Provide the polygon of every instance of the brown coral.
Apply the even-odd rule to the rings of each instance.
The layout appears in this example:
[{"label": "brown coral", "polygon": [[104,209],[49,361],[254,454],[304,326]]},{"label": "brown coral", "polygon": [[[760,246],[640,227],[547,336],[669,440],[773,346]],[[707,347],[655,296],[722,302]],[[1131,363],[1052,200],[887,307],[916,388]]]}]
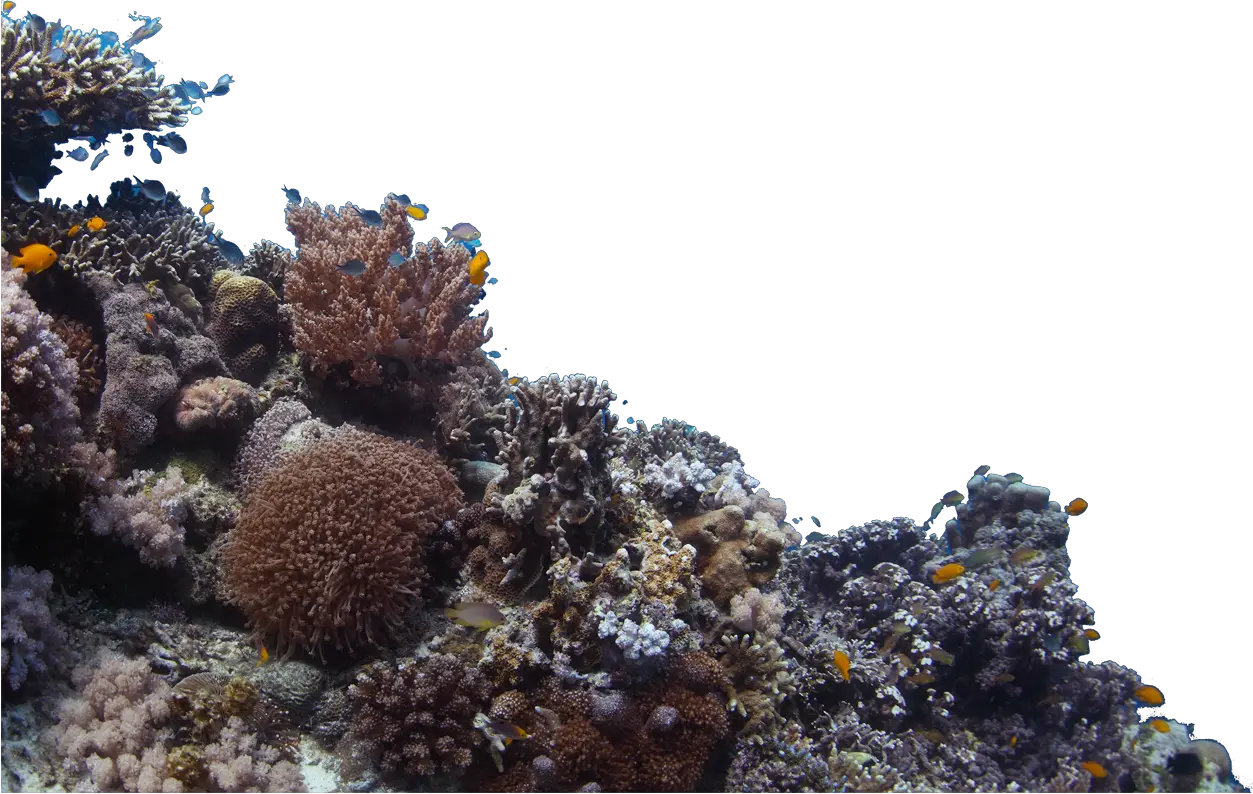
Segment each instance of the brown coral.
[{"label": "brown coral", "polygon": [[212,306],[209,333],[217,345],[223,359],[233,376],[253,385],[258,385],[272,366],[279,349],[279,300],[273,289],[262,279],[237,274],[229,270],[221,270],[214,274],[210,287]]},{"label": "brown coral", "polygon": [[462,496],[451,473],[434,454],[406,443],[344,427],[334,437],[284,459],[252,490],[223,551],[224,579],[230,600],[241,608],[260,635],[277,635],[279,647],[297,646],[312,650],[332,641],[338,648],[377,643],[396,630],[426,577],[424,543],[441,521],[456,514]]},{"label": "brown coral", "polygon": [[452,655],[434,654],[424,660],[403,660],[398,663],[377,662],[362,672],[348,692],[355,711],[346,743],[375,763],[382,772],[390,777],[421,776],[464,769],[471,763],[473,749],[484,744],[484,736],[473,727],[474,715],[487,707],[491,692],[490,685],[477,669],[466,666]]},{"label": "brown coral", "polygon": [[99,345],[95,343],[91,329],[84,324],[67,318],[58,317],[52,323],[51,330],[65,343],[67,355],[75,361],[78,367],[78,378],[74,391],[74,397],[81,411],[87,411],[96,405],[103,386],[104,362]]},{"label": "brown coral", "polygon": [[751,587],[760,587],[772,580],[780,567],[782,551],[789,545],[800,543],[800,534],[777,516],[777,512],[757,512],[750,521],[745,521],[745,510],[737,505],[728,505],[717,510],[684,519],[678,522],[674,531],[682,541],[696,547],[698,554],[697,563],[702,582],[719,605],[726,608],[733,597],[746,591]]}]

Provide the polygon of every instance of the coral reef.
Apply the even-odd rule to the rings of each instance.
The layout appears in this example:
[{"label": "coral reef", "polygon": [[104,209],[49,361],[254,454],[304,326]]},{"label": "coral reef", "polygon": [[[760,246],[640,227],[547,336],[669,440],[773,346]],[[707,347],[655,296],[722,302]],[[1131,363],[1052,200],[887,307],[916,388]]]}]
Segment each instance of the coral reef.
[{"label": "coral reef", "polygon": [[472,725],[475,714],[487,707],[491,692],[490,685],[478,670],[466,667],[455,656],[436,654],[421,660],[406,659],[395,663],[376,663],[360,673],[348,691],[354,712],[346,744],[352,754],[366,757],[388,777],[417,777],[463,770],[471,764],[473,749],[484,744],[484,738]]},{"label": "coral reef", "polygon": [[39,478],[52,477],[69,462],[72,448],[81,438],[78,422],[79,412],[74,394],[79,384],[79,367],[68,354],[66,345],[54,331],[52,318],[39,310],[24,288],[25,273],[10,268],[7,252],[0,260],[2,281],[3,391],[0,400],[3,435],[3,462],[6,474]]},{"label": "coral reef", "polygon": [[0,673],[9,690],[17,690],[32,676],[46,673],[55,666],[64,640],[64,631],[46,604],[54,581],[50,571],[37,571],[27,566],[8,569],[0,596],[2,621],[0,625]]},{"label": "coral reef", "polygon": [[343,429],[333,438],[320,441],[278,463],[249,494],[223,551],[224,581],[232,602],[243,610],[259,636],[276,638],[279,649],[294,646],[314,651],[330,641],[337,649],[377,644],[397,628],[426,577],[423,541],[460,507],[461,494],[451,474],[434,455],[419,448],[370,433]]},{"label": "coral reef", "polygon": [[[381,213],[381,227],[372,229],[349,208],[324,210],[307,198],[303,204],[287,206],[287,225],[297,241],[297,258],[287,267],[283,295],[293,310],[295,346],[307,355],[317,371],[324,373],[339,364],[350,364],[353,379],[369,385],[381,381],[380,357],[408,362],[430,359],[450,364],[463,363],[491,338],[487,313],[471,317],[470,310],[480,300],[481,288],[469,282],[469,254],[461,245],[446,248],[436,240],[413,246],[413,232],[402,205],[390,199]],[[338,270],[344,263],[355,259],[365,262],[365,271],[356,277]],[[387,259],[393,252],[412,253],[398,266],[390,266]]]},{"label": "coral reef", "polygon": [[174,423],[181,432],[190,433],[203,429],[211,429],[224,433],[239,432],[254,420],[258,406],[257,394],[247,383],[219,376],[203,379],[183,387],[176,396],[174,414]]},{"label": "coral reef", "polygon": [[124,480],[111,480],[101,487],[101,495],[86,514],[95,535],[116,535],[127,546],[137,549],[142,562],[155,567],[173,566],[184,551],[185,522],[193,489],[184,480],[180,469],[172,466],[162,477],[151,471],[137,471]]},{"label": "coral reef", "polygon": [[260,279],[236,274],[227,269],[215,273],[210,286],[211,316],[208,329],[232,375],[252,385],[258,385],[270,369],[278,353],[280,320],[278,297],[270,286]]}]

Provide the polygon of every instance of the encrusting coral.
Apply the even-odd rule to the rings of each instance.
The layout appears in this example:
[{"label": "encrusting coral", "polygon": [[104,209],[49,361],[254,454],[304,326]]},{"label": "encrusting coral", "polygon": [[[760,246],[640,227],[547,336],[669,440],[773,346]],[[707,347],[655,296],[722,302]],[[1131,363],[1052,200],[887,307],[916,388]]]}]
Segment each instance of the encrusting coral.
[{"label": "encrusting coral", "polygon": [[426,578],[423,541],[458,510],[462,496],[451,474],[433,454],[415,446],[358,430],[342,429],[335,437],[317,442],[277,464],[251,492],[223,551],[224,581],[231,601],[242,609],[259,637],[274,637],[279,650],[293,646],[315,651],[325,644],[351,649],[380,643],[399,627],[408,609],[416,605],[419,589]]}]

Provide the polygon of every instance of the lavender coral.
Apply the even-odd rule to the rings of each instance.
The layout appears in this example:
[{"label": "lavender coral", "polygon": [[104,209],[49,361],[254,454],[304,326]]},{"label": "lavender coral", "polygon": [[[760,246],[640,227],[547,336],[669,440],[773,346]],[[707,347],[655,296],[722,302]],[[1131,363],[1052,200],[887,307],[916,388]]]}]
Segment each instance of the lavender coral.
[{"label": "lavender coral", "polygon": [[137,549],[142,562],[154,567],[172,567],[184,552],[185,522],[192,494],[192,487],[186,484],[178,467],[170,467],[162,477],[151,471],[137,471],[124,481],[108,481],[103,488],[104,492],[87,514],[93,532],[98,535],[115,535],[127,546]]},{"label": "lavender coral", "polygon": [[49,571],[36,571],[28,566],[8,568],[6,579],[0,595],[2,620],[0,626],[0,671],[9,690],[17,690],[33,674],[44,674],[52,667],[64,641],[64,633],[59,623],[48,608],[47,599],[51,591],[53,578]]},{"label": "lavender coral", "polygon": [[460,507],[461,494],[452,476],[435,455],[417,447],[370,433],[343,429],[339,433],[283,460],[251,491],[223,552],[224,580],[232,602],[242,609],[259,636],[276,637],[279,649],[294,646],[314,650],[327,643],[349,648],[380,643],[397,628],[426,577],[424,540]]},{"label": "lavender coral", "polygon": [[78,381],[78,366],[67,354],[65,343],[52,331],[52,318],[39,310],[24,288],[25,274],[10,268],[7,252],[1,259],[3,287],[0,303],[2,310],[3,392],[0,400],[3,434],[3,461],[6,474],[46,479],[64,465],[81,434],[77,424],[79,413],[74,396]]},{"label": "lavender coral", "polygon": [[[289,204],[286,223],[297,241],[297,257],[287,269],[283,293],[293,309],[295,346],[308,356],[316,371],[323,373],[340,364],[350,364],[353,379],[368,384],[381,382],[380,357],[410,361],[430,359],[450,364],[462,363],[491,338],[487,313],[471,317],[470,310],[480,300],[481,288],[470,282],[468,250],[458,244],[445,249],[437,240],[413,246],[413,233],[402,205],[390,199],[382,210],[382,227],[370,228],[350,208],[324,210],[307,198],[303,204]],[[365,272],[355,277],[337,269],[353,258],[366,262]],[[389,266],[388,257],[394,252],[413,253],[397,267]]]}]

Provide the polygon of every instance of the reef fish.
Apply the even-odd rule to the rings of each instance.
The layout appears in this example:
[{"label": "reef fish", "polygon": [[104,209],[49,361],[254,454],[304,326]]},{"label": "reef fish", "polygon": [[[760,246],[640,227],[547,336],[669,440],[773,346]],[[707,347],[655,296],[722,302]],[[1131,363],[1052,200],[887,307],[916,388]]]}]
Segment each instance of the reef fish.
[{"label": "reef fish", "polygon": [[1099,632],[1095,629],[1091,628],[1084,629],[1084,634],[1087,639],[1091,641],[1098,640],[1101,636]]},{"label": "reef fish", "polygon": [[406,213],[411,217],[419,221],[424,220],[429,216],[429,208],[424,204],[418,204],[416,205],[410,205],[406,207]]},{"label": "reef fish", "polygon": [[221,254],[229,263],[237,265],[243,264],[245,257],[239,246],[232,242],[225,240],[218,236],[215,241]]},{"label": "reef fish", "polygon": [[143,180],[135,176],[138,191],[146,198],[153,201],[164,200],[166,197],[166,190],[162,182],[155,180]]},{"label": "reef fish", "polygon": [[392,253],[388,258],[388,266],[394,268],[398,268],[405,260],[405,256],[398,251]]},{"label": "reef fish", "polygon": [[1090,773],[1093,777],[1098,779],[1105,778],[1108,774],[1107,770],[1099,763],[1094,761],[1085,761],[1080,764],[1080,766]]},{"label": "reef fish", "polygon": [[446,616],[456,624],[481,630],[485,630],[502,624],[505,620],[503,613],[493,605],[480,602],[463,602],[458,603],[456,607],[444,609]]},{"label": "reef fish", "polygon": [[285,194],[286,198],[289,203],[301,203],[301,195],[297,189],[289,189],[284,185],[282,189]]},{"label": "reef fish", "polygon": [[337,269],[349,276],[356,277],[361,276],[366,270],[366,266],[363,260],[355,258],[347,261],[337,267]]},{"label": "reef fish", "polygon": [[202,218],[208,214],[213,211],[214,207],[213,203],[205,203],[200,209],[198,214]]},{"label": "reef fish", "polygon": [[168,132],[159,140],[165,145],[177,154],[184,154],[187,150],[187,145],[185,140],[181,136],[174,132]]},{"label": "reef fish", "polygon": [[1014,552],[1008,560],[1015,565],[1022,565],[1034,559],[1041,554],[1038,550],[1028,547],[1022,547]]},{"label": "reef fish", "polygon": [[16,195],[24,201],[30,203],[39,202],[39,189],[35,182],[30,178],[25,176],[15,176],[10,174],[10,182]]},{"label": "reef fish", "polygon": [[161,152],[155,148],[150,148],[150,156],[154,164],[161,164],[163,157]]},{"label": "reef fish", "polygon": [[103,160],[109,153],[107,149],[101,151],[93,160],[90,166],[90,170],[95,170]]},{"label": "reef fish", "polygon": [[964,566],[958,563],[950,563],[939,568],[933,575],[933,582],[938,584],[949,581],[958,577],[966,570]]},{"label": "reef fish", "polygon": [[955,506],[961,504],[964,500],[964,496],[959,492],[954,490],[946,493],[942,498],[941,503],[947,506]]},{"label": "reef fish", "polygon": [[1139,705],[1155,707],[1163,705],[1165,701],[1164,696],[1160,689],[1155,686],[1149,685],[1142,685],[1134,690],[1133,697]]},{"label": "reef fish", "polygon": [[383,222],[382,218],[379,212],[372,210],[363,210],[356,207],[352,207],[359,218],[369,226],[374,228],[378,228],[382,226]]},{"label": "reef fish", "polygon": [[74,224],[67,232],[67,236],[71,238],[75,237],[80,231],[82,227],[78,224]]},{"label": "reef fish", "polygon": [[21,248],[18,255],[12,256],[10,260],[12,267],[21,269],[28,274],[37,274],[49,268],[57,259],[57,253],[45,244],[35,243]]},{"label": "reef fish", "polygon": [[847,653],[841,650],[837,649],[833,651],[833,661],[836,668],[846,682],[850,680],[850,659]]},{"label": "reef fish", "polygon": [[990,465],[980,465],[974,472],[974,476],[983,476],[989,473],[990,469]]},{"label": "reef fish", "polygon": [[990,548],[983,548],[973,552],[964,559],[963,563],[967,569],[972,569],[980,567],[989,563],[1003,556],[1004,552],[998,549]]},{"label": "reef fish", "polygon": [[88,151],[84,147],[80,146],[72,151],[67,153],[67,156],[76,161],[81,162],[85,161],[89,155]]},{"label": "reef fish", "polygon": [[159,327],[155,317],[152,313],[145,313],[144,315],[146,331],[154,337],[159,336]]},{"label": "reef fish", "polygon": [[487,280],[487,284],[494,284],[498,283],[498,279],[496,277],[492,277]]},{"label": "reef fish", "polygon": [[1168,722],[1161,718],[1152,718],[1148,723],[1152,729],[1160,733],[1166,733],[1170,732],[1170,726]]},{"label": "reef fish", "polygon": [[233,77],[228,74],[223,74],[216,82],[214,87],[208,91],[208,95],[213,96],[222,96],[229,93],[229,87],[234,81]]},{"label": "reef fish", "polygon": [[143,24],[138,28],[134,32],[126,41],[122,43],[122,48],[129,51],[132,46],[155,35],[162,29],[159,17],[153,18],[133,13],[129,15],[132,21],[138,21],[142,20]]},{"label": "reef fish", "polygon": [[40,116],[46,125],[51,126],[59,126],[61,122],[59,115],[55,109],[48,109],[41,112]]},{"label": "reef fish", "polygon": [[452,227],[440,227],[448,233],[444,242],[447,243],[455,239],[459,241],[473,241],[478,240],[481,236],[480,231],[470,223],[459,223]]},{"label": "reef fish", "polygon": [[207,186],[202,188],[202,192],[200,198],[202,202],[207,203],[211,202],[210,194],[210,190]]},{"label": "reef fish", "polygon": [[86,224],[89,231],[95,232],[106,228],[107,222],[99,216],[94,216]]},{"label": "reef fish", "polygon": [[1089,504],[1083,498],[1076,498],[1069,503],[1065,508],[1065,512],[1071,516],[1077,516],[1083,514],[1086,510]]},{"label": "reef fish", "polygon": [[469,279],[471,283],[480,286],[484,284],[486,280],[486,269],[490,264],[490,260],[486,252],[480,251],[469,261]]},{"label": "reef fish", "polygon": [[501,353],[498,351],[492,350],[494,351],[488,351],[487,355],[493,359],[497,359],[501,357]]},{"label": "reef fish", "polygon": [[816,527],[821,528],[821,525],[820,520],[813,516],[810,516],[811,521],[815,524]]},{"label": "reef fish", "polygon": [[1023,481],[1022,475],[1015,473],[1010,473],[1004,475],[1010,484],[1021,482]]},{"label": "reef fish", "polygon": [[67,56],[66,50],[58,46],[53,48],[50,51],[49,56],[49,60],[51,63],[58,64],[64,62]]}]

